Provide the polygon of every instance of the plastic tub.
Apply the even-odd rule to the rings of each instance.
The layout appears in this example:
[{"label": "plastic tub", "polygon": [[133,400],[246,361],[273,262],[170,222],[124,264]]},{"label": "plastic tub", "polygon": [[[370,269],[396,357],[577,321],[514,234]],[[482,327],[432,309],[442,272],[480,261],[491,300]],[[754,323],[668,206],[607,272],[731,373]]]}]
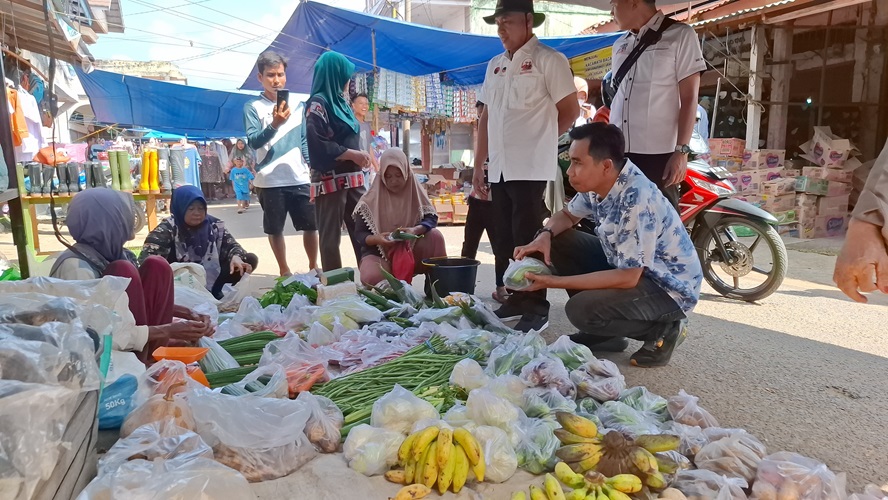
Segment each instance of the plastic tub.
[{"label": "plastic tub", "polygon": [[426,292],[429,293],[431,284],[435,283],[437,293],[442,297],[446,296],[454,292],[474,293],[477,276],[477,269],[480,264],[478,260],[461,257],[439,257],[422,260],[423,264],[427,268],[426,287]]},{"label": "plastic tub", "polygon": [[155,360],[167,359],[171,360],[180,361],[185,364],[195,363],[203,358],[209,350],[209,348],[199,347],[158,347],[152,354]]}]

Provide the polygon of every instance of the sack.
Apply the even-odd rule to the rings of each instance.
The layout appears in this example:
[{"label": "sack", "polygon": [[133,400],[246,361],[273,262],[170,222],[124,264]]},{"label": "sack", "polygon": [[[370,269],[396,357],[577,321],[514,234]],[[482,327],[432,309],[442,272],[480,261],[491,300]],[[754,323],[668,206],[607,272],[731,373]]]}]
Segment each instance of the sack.
[{"label": "sack", "polygon": [[138,381],[135,376],[127,374],[120,377],[114,382],[104,388],[101,394],[101,398],[99,402],[98,417],[98,426],[99,430],[119,429],[125,419],[129,414],[133,407],[133,399],[138,387]]},{"label": "sack", "polygon": [[348,462],[350,468],[366,476],[372,476],[382,474],[388,470],[397,463],[397,451],[405,439],[405,435],[399,431],[381,429],[362,423],[351,430],[343,446],[344,457]]}]

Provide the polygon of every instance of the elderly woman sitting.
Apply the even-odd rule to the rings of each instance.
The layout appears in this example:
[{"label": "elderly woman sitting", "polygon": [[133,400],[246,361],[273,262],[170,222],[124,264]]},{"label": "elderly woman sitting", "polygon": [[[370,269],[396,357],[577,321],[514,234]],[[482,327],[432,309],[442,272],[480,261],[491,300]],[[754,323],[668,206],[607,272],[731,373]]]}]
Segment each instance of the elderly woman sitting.
[{"label": "elderly woman sitting", "polygon": [[[384,279],[380,268],[392,273],[398,278],[411,282],[413,276],[424,272],[422,259],[446,256],[445,243],[442,233],[436,229],[438,217],[423,187],[409,168],[406,155],[399,149],[387,149],[379,159],[380,171],[369,190],[360,200],[353,214],[356,222],[356,239],[360,246],[361,258],[359,269],[361,280],[365,285],[375,285]],[[402,241],[392,238],[392,233],[398,230],[421,238]]]},{"label": "elderly woman sitting", "polygon": [[147,236],[139,258],[144,262],[149,256],[160,256],[170,263],[198,263],[205,269],[207,280],[206,287],[217,299],[222,297],[222,289],[225,284],[236,284],[244,274],[250,273],[258,266],[258,256],[245,251],[225,228],[223,221],[207,214],[207,203],[200,189],[193,186],[183,186],[174,191],[171,202],[171,217],[163,221]]},{"label": "elderly woman sitting", "polygon": [[[150,362],[150,354],[157,348],[171,343],[192,342],[213,333],[209,319],[183,307],[175,306],[172,270],[168,262],[158,257],[145,258],[137,269],[135,255],[123,246],[134,237],[134,203],[131,196],[105,188],[95,188],[77,194],[69,204],[66,223],[75,244],[57,258],[50,273],[52,277],[69,280],[89,280],[109,276],[117,276],[131,279],[126,294],[128,300],[120,310],[115,310],[124,322],[134,326],[128,345],[120,346],[121,350],[141,351],[138,358],[146,363]],[[173,316],[187,320],[173,323]]]}]

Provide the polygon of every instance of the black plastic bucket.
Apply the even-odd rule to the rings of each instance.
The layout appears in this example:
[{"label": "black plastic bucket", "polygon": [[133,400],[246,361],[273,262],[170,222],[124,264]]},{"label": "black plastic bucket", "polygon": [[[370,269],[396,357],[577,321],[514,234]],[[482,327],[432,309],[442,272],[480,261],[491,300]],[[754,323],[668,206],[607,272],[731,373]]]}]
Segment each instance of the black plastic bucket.
[{"label": "black plastic bucket", "polygon": [[428,295],[432,283],[436,283],[436,291],[442,298],[454,292],[474,293],[477,274],[477,269],[480,264],[478,260],[461,257],[438,257],[422,260],[423,265],[427,268],[426,285],[425,289]]}]

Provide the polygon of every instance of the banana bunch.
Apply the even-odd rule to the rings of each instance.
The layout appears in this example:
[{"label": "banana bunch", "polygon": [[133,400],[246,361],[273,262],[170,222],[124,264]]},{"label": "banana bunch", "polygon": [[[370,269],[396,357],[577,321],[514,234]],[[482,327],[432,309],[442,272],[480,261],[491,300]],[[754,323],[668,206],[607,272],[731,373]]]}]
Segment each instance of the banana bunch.
[{"label": "banana bunch", "polygon": [[407,485],[422,485],[430,490],[437,484],[438,493],[443,494],[449,489],[458,494],[467,481],[470,468],[478,482],[483,482],[486,467],[482,450],[476,439],[465,428],[452,429],[444,427],[430,426],[407,437],[398,450],[398,462],[404,469],[392,470],[385,473],[385,478],[391,482]]},{"label": "banana bunch", "polygon": [[[558,462],[555,468],[555,476],[547,474],[542,488],[535,485],[530,486],[530,500],[631,500],[627,493],[636,493],[642,490],[642,480],[636,476],[629,474],[618,475],[612,478],[606,478],[602,475],[591,471],[586,476],[576,473],[564,462]],[[511,500],[527,500],[527,495],[522,491],[512,493]],[[573,489],[565,493],[561,483]]]},{"label": "banana bunch", "polygon": [[618,432],[610,432],[605,435],[598,434],[598,429],[593,422],[580,416],[564,412],[557,412],[556,417],[563,428],[553,431],[563,446],[556,451],[556,457],[565,462],[573,472],[581,474],[590,471],[596,471],[606,477],[620,477],[624,475],[632,475],[640,479],[643,484],[654,490],[662,490],[668,485],[664,474],[671,474],[677,471],[679,464],[661,453],[677,449],[681,440],[676,436],[664,434],[656,435],[643,435],[633,439],[628,439]]},{"label": "banana bunch", "polygon": [[[542,488],[532,484],[529,489],[530,493],[529,500],[565,500],[565,493],[561,485],[555,477],[548,473],[545,476],[544,483]],[[518,491],[511,494],[511,500],[527,500],[529,496],[523,491]]]}]

